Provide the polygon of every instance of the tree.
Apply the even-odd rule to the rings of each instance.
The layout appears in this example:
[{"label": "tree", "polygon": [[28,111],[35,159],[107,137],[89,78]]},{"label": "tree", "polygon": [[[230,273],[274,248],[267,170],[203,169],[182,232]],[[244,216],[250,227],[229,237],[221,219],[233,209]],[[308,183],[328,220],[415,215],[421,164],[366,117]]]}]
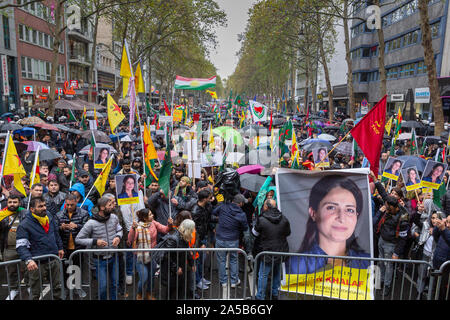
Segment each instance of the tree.
[{"label": "tree", "polygon": [[438,136],[444,131],[444,119],[441,96],[437,79],[436,64],[434,56],[434,51],[432,45],[432,39],[430,25],[429,26],[428,8],[429,0],[418,0],[418,6],[420,17],[420,26],[422,34],[422,45],[424,52],[424,62],[427,68],[428,82],[433,110],[435,125],[435,135]]}]

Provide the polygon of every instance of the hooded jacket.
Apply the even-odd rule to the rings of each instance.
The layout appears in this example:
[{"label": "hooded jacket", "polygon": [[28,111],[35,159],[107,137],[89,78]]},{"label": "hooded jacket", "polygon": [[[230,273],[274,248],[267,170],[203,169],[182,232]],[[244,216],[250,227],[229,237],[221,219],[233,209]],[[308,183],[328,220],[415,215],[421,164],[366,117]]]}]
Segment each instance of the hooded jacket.
[{"label": "hooded jacket", "polygon": [[[259,242],[260,250],[262,251],[289,252],[289,246],[286,238],[291,234],[290,224],[287,218],[276,208],[273,208],[266,211],[258,218],[255,226],[252,231],[255,236],[259,237]],[[279,260],[279,256],[275,256],[274,260]]]},{"label": "hooded jacket", "polygon": [[[91,200],[87,199],[84,202],[85,196],[85,188],[83,184],[81,183],[76,183],[69,189],[69,193],[73,191],[75,191],[79,192],[82,198],[78,204],[77,202],[77,207],[80,207],[85,210],[88,211],[89,215],[92,216],[92,209],[94,205]],[[65,208],[65,200],[60,209],[60,210],[64,210]],[[81,205],[83,202],[84,201],[82,208]]]},{"label": "hooded jacket", "polygon": [[[121,226],[119,222],[119,218],[114,214],[112,214],[106,217],[103,217],[96,213],[92,217],[92,219],[88,220],[78,234],[75,239],[75,244],[88,248],[97,249],[112,249],[117,248],[112,246],[113,239],[117,237],[121,239],[123,235],[123,231]],[[106,247],[97,247],[97,240],[101,239],[108,243]],[[99,253],[98,255],[107,258],[113,255],[110,253]]]},{"label": "hooded jacket", "polygon": [[222,203],[213,210],[212,215],[214,216],[218,216],[218,222],[216,228],[216,239],[223,241],[234,241],[239,240],[241,232],[248,230],[248,225],[246,215],[238,205],[234,203]]}]

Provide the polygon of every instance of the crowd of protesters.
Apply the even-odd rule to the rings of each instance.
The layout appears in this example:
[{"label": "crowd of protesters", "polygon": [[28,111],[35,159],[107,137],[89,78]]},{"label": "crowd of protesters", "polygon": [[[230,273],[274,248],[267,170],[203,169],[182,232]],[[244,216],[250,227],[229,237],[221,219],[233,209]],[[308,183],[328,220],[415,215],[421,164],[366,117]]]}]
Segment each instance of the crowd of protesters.
[{"label": "crowd of protesters", "polygon": [[[242,189],[231,198],[224,197],[213,182],[219,173],[217,169],[202,170],[201,180],[189,178],[186,162],[175,161],[170,182],[170,197],[166,196],[156,179],[147,185],[144,167],[139,127],[130,132],[131,142],[116,142],[111,145],[117,150],[105,190],[102,194],[92,187],[101,170],[95,169],[92,150],[81,154],[82,148],[90,144],[90,139],[75,133],[39,129],[36,135],[29,136],[13,133],[14,142],[39,141],[62,156],[39,164],[40,182],[30,185],[34,154],[25,150],[18,155],[28,174],[21,179],[27,195],[22,194],[14,185],[12,177],[3,177],[1,198],[0,245],[2,261],[22,260],[21,271],[16,268],[8,268],[8,300],[14,300],[19,294],[20,281],[24,279],[32,299],[40,299],[39,271],[53,279],[53,293],[56,298],[64,299],[61,293],[60,270],[55,262],[41,263],[32,257],[52,254],[66,260],[78,249],[135,248],[146,249],[158,247],[164,242],[164,248],[243,248],[250,257],[264,251],[289,251],[286,239],[291,234],[291,227],[278,208],[272,191],[268,193],[260,215],[253,205],[257,193]],[[450,257],[450,191],[408,192],[402,179],[392,183],[380,177],[388,158],[412,154],[410,142],[396,143],[392,154],[389,142],[385,145],[380,161],[380,171],[378,175],[371,173],[372,210],[375,257],[390,259],[410,259],[428,261],[436,270]],[[155,300],[155,277],[160,276],[164,287],[162,299],[176,298],[181,295],[189,299],[200,299],[199,290],[208,290],[211,284],[204,269],[205,252],[193,252],[180,261],[175,255],[170,259],[162,259],[160,265],[149,252],[124,252],[119,258],[108,252],[98,251],[91,266],[98,284],[100,299],[118,299],[117,294],[127,297],[127,286],[137,279],[137,300]],[[216,254],[219,279],[221,286],[235,288],[241,285],[240,272],[237,254],[220,251]],[[118,205],[115,178],[119,174],[137,174],[139,178],[139,203]],[[276,267],[272,275],[270,265],[262,261],[257,274],[258,284],[257,299],[266,299],[268,277],[272,276],[271,300],[279,297],[280,260],[276,260]],[[364,166],[364,155],[353,156],[336,151],[329,154],[330,169],[359,168]],[[428,289],[429,272],[423,267],[418,270],[417,288],[418,298],[423,298]],[[386,263],[381,265],[385,296],[390,294],[393,278],[393,264]],[[311,153],[302,150],[300,156],[301,169],[314,171],[314,160]],[[447,141],[438,141],[425,147],[422,158],[433,158],[440,146],[444,146]],[[320,128],[309,131],[294,126],[299,142],[322,132]],[[54,119],[44,119],[50,123],[63,123],[71,128],[80,129],[79,123],[70,123],[65,114],[58,114]],[[339,142],[344,137],[352,125],[347,122],[333,132]],[[281,159],[280,167],[293,167],[292,156],[287,152]],[[151,135],[162,151],[166,149],[164,136]],[[99,119],[98,128],[109,133],[107,118]],[[129,132],[128,124],[124,122],[119,128],[118,132]],[[81,288],[75,292],[81,297],[87,295]],[[155,174],[159,175],[160,165],[156,161]],[[447,186],[448,176],[446,172],[443,185]],[[2,136],[0,142],[4,145],[6,137]]]}]

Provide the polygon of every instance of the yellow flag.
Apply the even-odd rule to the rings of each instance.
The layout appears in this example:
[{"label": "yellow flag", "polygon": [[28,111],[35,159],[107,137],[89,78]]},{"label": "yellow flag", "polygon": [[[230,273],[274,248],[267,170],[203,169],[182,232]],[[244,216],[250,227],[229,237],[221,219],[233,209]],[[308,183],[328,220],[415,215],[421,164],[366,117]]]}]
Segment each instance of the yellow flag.
[{"label": "yellow flag", "polygon": [[143,79],[141,67],[139,62],[136,69],[135,78],[135,86],[137,93],[145,93],[145,84]]},{"label": "yellow flag", "polygon": [[292,130],[293,138],[292,138],[291,155],[291,160],[293,161],[295,158],[296,154],[298,150],[297,143],[296,139],[295,130]]},{"label": "yellow flag", "polygon": [[20,174],[14,174],[14,187],[26,197],[27,195],[22,182],[21,179],[24,176]]},{"label": "yellow flag", "polygon": [[107,96],[107,108],[108,120],[110,125],[111,131],[114,134],[116,128],[125,118],[125,116],[120,108],[113,99],[109,93]]},{"label": "yellow flag", "polygon": [[210,122],[209,132],[209,136],[208,140],[209,146],[210,151],[213,151],[215,148],[215,143],[213,133],[212,126]]},{"label": "yellow flag", "polygon": [[122,77],[123,87],[123,97],[126,97],[128,90],[129,80],[132,76],[132,70],[131,72],[130,62],[127,53],[126,47],[126,43],[124,44],[121,62],[120,75]]},{"label": "yellow flag", "polygon": [[217,93],[209,90],[206,90],[206,92],[210,94],[212,98],[217,99],[218,99]]},{"label": "yellow flag", "polygon": [[101,197],[105,191],[106,185],[107,181],[108,183],[108,178],[110,173],[112,161],[112,157],[111,157],[99,175],[94,183],[94,186],[98,191]]},{"label": "yellow flag", "polygon": [[388,135],[390,135],[391,128],[392,126],[393,118],[392,115],[387,123],[386,122],[385,129]]},{"label": "yellow flag", "polygon": [[149,131],[147,126],[144,122],[144,133],[143,140],[144,146],[145,160],[146,162],[153,159],[157,159],[158,158],[157,153],[152,140],[151,137],[150,131]]},{"label": "yellow flag", "polygon": [[36,153],[35,161],[31,174],[32,178],[30,182],[30,189],[34,184],[39,183],[40,183],[39,164],[39,147]]},{"label": "yellow flag", "polygon": [[4,176],[12,174],[18,174],[21,176],[23,176],[27,174],[18,155],[17,150],[14,143],[11,135],[9,135],[8,146],[6,152],[6,156],[4,165],[3,174]]}]

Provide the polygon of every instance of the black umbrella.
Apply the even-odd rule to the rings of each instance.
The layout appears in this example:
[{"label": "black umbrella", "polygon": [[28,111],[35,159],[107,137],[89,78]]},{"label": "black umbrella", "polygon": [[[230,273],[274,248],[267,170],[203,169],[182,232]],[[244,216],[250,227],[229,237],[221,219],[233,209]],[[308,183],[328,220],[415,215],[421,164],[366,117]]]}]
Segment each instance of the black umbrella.
[{"label": "black umbrella", "polygon": [[403,168],[416,167],[418,171],[423,172],[425,168],[427,162],[428,161],[418,156],[410,156],[404,155],[406,156],[400,156],[396,158],[403,161],[404,161]]},{"label": "black umbrella", "polygon": [[41,149],[43,150],[39,150],[39,160],[42,161],[49,161],[63,157],[62,156],[62,155],[52,149]]},{"label": "black umbrella", "polygon": [[81,133],[81,135],[82,137],[90,140],[92,136],[93,133],[94,135],[96,143],[97,142],[105,143],[109,143],[112,142],[111,138],[105,133],[101,131],[97,130],[86,130]]},{"label": "black umbrella", "polygon": [[24,127],[16,123],[7,123],[0,126],[0,131],[3,132],[19,130],[23,128]]},{"label": "black umbrella", "polygon": [[267,131],[267,128],[253,124],[242,128],[243,132],[247,135],[248,134],[254,134],[258,133],[263,130]]},{"label": "black umbrella", "polygon": [[404,121],[406,122],[402,122],[401,127],[404,128],[424,128],[425,126],[422,122],[414,121]]},{"label": "black umbrella", "polygon": [[263,177],[259,175],[253,174],[249,174],[245,173],[245,174],[240,175],[240,179],[241,187],[250,191],[254,192],[258,192],[261,188],[266,180],[266,177]]},{"label": "black umbrella", "polygon": [[80,135],[83,133],[81,130],[76,130],[78,129],[68,127],[62,124],[55,124],[53,125],[63,131],[75,134]]},{"label": "black umbrella", "polygon": [[300,147],[304,150],[309,152],[313,150],[318,148],[325,147],[329,149],[330,149],[331,145],[332,147],[331,143],[319,142],[314,142],[310,144]]}]

